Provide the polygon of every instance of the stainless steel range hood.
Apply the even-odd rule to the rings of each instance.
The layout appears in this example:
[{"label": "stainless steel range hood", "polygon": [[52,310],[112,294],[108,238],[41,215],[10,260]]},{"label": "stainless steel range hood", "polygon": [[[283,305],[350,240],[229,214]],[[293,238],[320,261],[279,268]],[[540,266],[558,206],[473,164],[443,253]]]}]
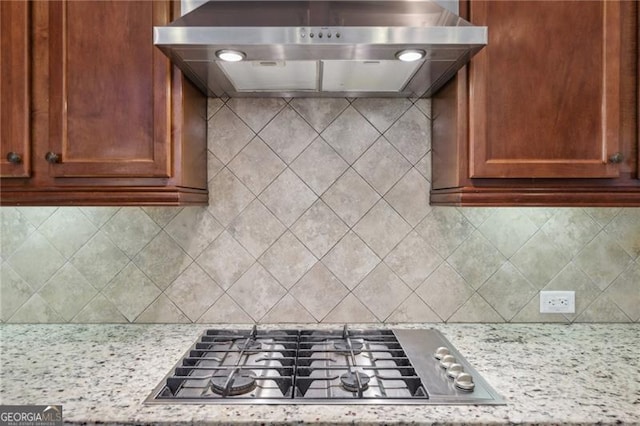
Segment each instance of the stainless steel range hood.
[{"label": "stainless steel range hood", "polygon": [[[274,96],[297,97],[345,96],[356,97],[428,97],[434,93],[478,52],[487,43],[487,28],[473,26],[450,10],[456,8],[457,2],[446,1],[446,7],[435,1],[387,0],[304,1],[296,0],[213,0],[202,4],[167,26],[154,28],[154,42],[203,92],[212,97],[257,97]],[[188,8],[193,0],[185,0]]]}]

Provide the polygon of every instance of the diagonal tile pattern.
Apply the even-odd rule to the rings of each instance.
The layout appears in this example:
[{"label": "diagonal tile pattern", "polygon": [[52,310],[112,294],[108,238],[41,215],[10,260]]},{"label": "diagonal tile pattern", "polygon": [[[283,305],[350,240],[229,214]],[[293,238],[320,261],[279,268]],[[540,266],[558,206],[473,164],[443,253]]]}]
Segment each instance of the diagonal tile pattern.
[{"label": "diagonal tile pattern", "polygon": [[431,149],[431,134],[429,121],[417,106],[412,106],[408,111],[401,116],[385,134],[390,142],[414,165]]},{"label": "diagonal tile pattern", "polygon": [[348,165],[336,151],[323,140],[322,137],[318,137],[291,165],[293,171],[318,195],[322,195],[329,186],[347,169]]},{"label": "diagonal tile pattern", "polygon": [[376,141],[358,160],[353,166],[358,173],[363,176],[366,181],[381,194],[385,194],[410,168],[411,166],[407,160],[390,144],[386,140],[383,136]]},{"label": "diagonal tile pattern", "polygon": [[188,267],[192,260],[166,232],[162,231],[141,251],[139,252],[133,260],[140,270],[149,278],[161,289],[166,289],[172,281],[176,278]]},{"label": "diagonal tile pattern", "polygon": [[317,261],[316,257],[288,230],[262,255],[259,261],[285,288],[290,289]]},{"label": "diagonal tile pattern", "polygon": [[583,210],[577,209],[559,209],[545,224],[541,229],[549,238],[553,239],[555,243],[564,251],[572,256],[574,256],[588,243],[596,236],[600,229],[599,225],[587,214]]},{"label": "diagonal tile pattern", "polygon": [[297,98],[292,100],[290,104],[316,131],[321,132],[349,106],[349,102],[345,99],[341,98],[321,98],[317,99],[307,98]]},{"label": "diagonal tile pattern", "polygon": [[344,222],[350,226],[355,225],[362,217],[380,198],[374,189],[359,175],[354,170],[350,168],[328,189],[322,197],[322,200],[337,213]]},{"label": "diagonal tile pattern", "polygon": [[606,233],[611,235],[629,255],[636,259],[640,258],[640,208],[625,208],[617,214],[605,228]]},{"label": "diagonal tile pattern", "polygon": [[353,164],[362,153],[379,137],[380,133],[356,110],[350,105],[338,118],[321,133],[322,138],[329,143],[342,157],[348,164]]},{"label": "diagonal tile pattern", "polygon": [[640,263],[636,262],[629,265],[627,269],[605,290],[604,294],[608,296],[630,319],[635,322],[640,321]]},{"label": "diagonal tile pattern", "polygon": [[380,259],[354,232],[350,232],[341,239],[322,260],[323,264],[330,270],[351,290],[376,266],[380,263]]},{"label": "diagonal tile pattern", "polygon": [[216,282],[226,290],[253,264],[254,259],[229,233],[225,231],[203,251],[196,261]]},{"label": "diagonal tile pattern", "polygon": [[87,279],[95,288],[101,289],[118,273],[128,264],[129,258],[106,236],[104,232],[100,231],[70,258],[70,263],[74,265]]},{"label": "diagonal tile pattern", "polygon": [[320,258],[326,254],[349,229],[332,210],[323,202],[319,199],[290,229],[296,236],[316,257]]},{"label": "diagonal tile pattern", "polygon": [[526,279],[511,263],[507,262],[480,288],[478,292],[501,316],[507,320],[511,320],[536,293],[535,289]]},{"label": "diagonal tile pattern", "polygon": [[0,297],[0,321],[6,322],[10,319],[17,309],[21,307],[34,293],[33,289],[13,270],[9,264],[5,262],[0,267],[0,293],[2,297]]},{"label": "diagonal tile pattern", "polygon": [[97,227],[101,227],[115,215],[120,209],[119,207],[81,207],[80,209],[91,222]]},{"label": "diagonal tile pattern", "polygon": [[352,294],[348,294],[323,320],[324,323],[337,323],[341,324],[357,322],[368,323],[373,323],[378,322],[374,314],[358,299]]},{"label": "diagonal tile pattern", "polygon": [[291,107],[287,105],[260,133],[261,138],[288,164],[292,162],[317,136],[317,132]]},{"label": "diagonal tile pattern", "polygon": [[118,309],[125,316],[129,322],[133,322],[161,293],[160,289],[139,269],[133,263],[129,263],[111,282],[102,292]]},{"label": "diagonal tile pattern", "polygon": [[317,197],[302,180],[295,175],[291,170],[287,169],[261,194],[259,198],[272,213],[285,225],[290,226],[316,201]]},{"label": "diagonal tile pattern", "polygon": [[162,294],[156,299],[136,318],[135,323],[187,323],[191,321],[183,314],[169,298]]},{"label": "diagonal tile pattern", "polygon": [[38,293],[64,320],[69,321],[97,294],[97,291],[71,263],[67,263],[40,289]]},{"label": "diagonal tile pattern", "polygon": [[267,210],[267,208],[258,200],[254,200],[229,226],[228,231],[254,258],[258,258],[264,251],[284,233],[285,228],[277,218]]},{"label": "diagonal tile pattern", "polygon": [[359,98],[352,103],[353,107],[361,113],[379,132],[383,133],[407,110],[413,105],[408,99],[400,98],[393,98],[389,99],[383,98]]},{"label": "diagonal tile pattern", "polygon": [[245,185],[226,168],[218,173],[209,183],[209,203],[208,210],[221,225],[226,226],[255,198],[255,197]]},{"label": "diagonal tile pattern", "polygon": [[388,322],[397,323],[404,323],[408,322],[413,323],[438,322],[442,321],[438,315],[416,295],[411,295],[399,306],[395,310],[387,319]]},{"label": "diagonal tile pattern", "polygon": [[442,320],[447,321],[474,293],[474,289],[450,266],[445,262],[440,265],[438,269],[427,278],[420,287],[416,289],[416,294],[427,303]]},{"label": "diagonal tile pattern", "polygon": [[348,293],[347,288],[321,263],[316,263],[316,265],[309,270],[291,290],[290,294],[306,308],[313,316],[316,320],[321,321]]},{"label": "diagonal tile pattern", "polygon": [[402,218],[385,200],[380,200],[362,219],[353,229],[372,249],[378,256],[384,257],[410,232],[411,228]]},{"label": "diagonal tile pattern", "polygon": [[399,279],[384,263],[380,263],[360,284],[353,292],[378,319],[379,321],[383,321],[409,296],[411,292],[410,288]]},{"label": "diagonal tile pattern", "polygon": [[25,302],[16,312],[11,318],[11,322],[16,323],[55,323],[64,322],[64,319],[52,308],[48,304],[39,294],[35,294]]},{"label": "diagonal tile pattern", "polygon": [[[18,207],[17,211],[23,215],[34,227],[38,227],[54,213],[59,207]],[[12,210],[7,209],[7,213]]]},{"label": "diagonal tile pattern", "polygon": [[160,207],[146,206],[141,208],[153,221],[161,227],[166,226],[181,210],[181,208],[169,207]]},{"label": "diagonal tile pattern", "polygon": [[34,289],[40,289],[58,269],[64,265],[65,259],[49,241],[37,231],[27,238],[24,242],[11,256],[7,261],[16,272]]},{"label": "diagonal tile pattern", "polygon": [[574,260],[575,264],[583,270],[601,290],[605,290],[619,275],[632,262],[631,258],[620,245],[616,243],[613,237],[605,233],[600,233],[590,242],[581,251]]},{"label": "diagonal tile pattern", "polygon": [[166,225],[164,229],[180,246],[191,258],[196,258],[224,229],[208,211],[203,207],[185,207]]},{"label": "diagonal tile pattern", "polygon": [[0,248],[0,254],[4,260],[15,252],[19,247],[36,229],[26,217],[14,208],[0,208],[0,235],[2,238]]},{"label": "diagonal tile pattern", "polygon": [[314,317],[296,300],[290,294],[286,294],[262,319],[262,322],[269,323],[315,323],[316,321]]},{"label": "diagonal tile pattern", "polygon": [[141,208],[132,208],[128,209],[120,209],[102,228],[105,233],[127,256],[132,257],[136,255],[143,247],[151,241],[160,230],[160,228]]},{"label": "diagonal tile pattern", "polygon": [[275,116],[287,103],[281,98],[234,98],[228,100],[226,104],[242,120],[257,134],[268,122],[272,120]]},{"label": "diagonal tile pattern", "polygon": [[473,287],[477,289],[494,273],[499,269],[506,260],[502,254],[485,238],[477,231],[447,259],[448,263],[455,268],[466,281]]},{"label": "diagonal tile pattern", "polygon": [[198,264],[194,262],[166,289],[165,293],[186,316],[192,321],[196,321],[224,292],[206,273]]},{"label": "diagonal tile pattern", "polygon": [[507,258],[511,257],[538,229],[532,221],[518,208],[503,208],[494,210],[492,215],[479,226],[479,231]]},{"label": "diagonal tile pattern", "polygon": [[[78,208],[70,207],[61,207],[46,220],[39,228],[39,232],[60,251],[61,254],[67,258],[71,256],[89,240],[97,230],[97,229],[85,216]],[[59,232],[60,229],[65,229],[64,233]]]},{"label": "diagonal tile pattern", "polygon": [[529,280],[537,289],[544,287],[571,259],[566,253],[556,246],[552,239],[542,232],[538,232],[513,255],[510,260]]},{"label": "diagonal tile pattern", "polygon": [[287,292],[259,263],[255,263],[226,293],[255,320],[259,321]]},{"label": "diagonal tile pattern", "polygon": [[239,324],[250,323],[254,323],[254,320],[231,298],[224,293],[198,320],[199,323],[234,323]]},{"label": "diagonal tile pattern", "polygon": [[120,312],[116,306],[103,295],[100,293],[93,299],[73,318],[72,322],[77,323],[127,323],[128,321],[126,317]]},{"label": "diagonal tile pattern", "polygon": [[283,171],[286,166],[272,150],[257,136],[229,163],[228,167],[253,193],[257,195],[279,175]]},{"label": "diagonal tile pattern", "polygon": [[[431,174],[429,99],[264,99],[209,99],[208,173],[210,196],[209,207],[0,207],[0,322],[170,322],[229,323],[460,322],[640,322],[640,208],[433,208],[427,203]],[[575,315],[539,314],[539,290],[576,290],[578,310]]]},{"label": "diagonal tile pattern", "polygon": [[416,288],[442,263],[442,259],[436,251],[421,237],[413,230],[407,237],[398,244],[384,260],[387,265],[412,289]]},{"label": "diagonal tile pattern", "polygon": [[435,207],[431,211],[415,228],[417,232],[437,250],[440,255],[446,258],[470,236],[474,229],[474,227],[469,220],[455,208]]},{"label": "diagonal tile pattern", "polygon": [[244,147],[254,137],[255,133],[227,106],[223,106],[220,110],[215,113],[208,123],[208,149],[224,164],[228,164]]},{"label": "diagonal tile pattern", "polygon": [[429,203],[430,184],[414,167],[405,174],[385,196],[385,198],[390,204],[410,225],[415,226],[429,213],[431,209]]}]

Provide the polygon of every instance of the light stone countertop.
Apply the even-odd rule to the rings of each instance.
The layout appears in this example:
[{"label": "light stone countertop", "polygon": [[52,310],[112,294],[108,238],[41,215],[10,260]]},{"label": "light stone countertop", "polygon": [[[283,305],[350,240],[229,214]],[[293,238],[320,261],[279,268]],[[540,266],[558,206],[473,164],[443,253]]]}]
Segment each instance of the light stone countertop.
[{"label": "light stone countertop", "polygon": [[301,424],[561,424],[640,424],[640,324],[531,324],[425,324],[401,327],[433,327],[439,329],[498,392],[507,399],[507,406],[457,406],[271,405],[142,405],[143,401],[205,328],[222,328],[218,325],[4,325],[0,326],[0,404],[62,404],[64,421],[75,423],[141,424],[182,422],[188,424]]}]

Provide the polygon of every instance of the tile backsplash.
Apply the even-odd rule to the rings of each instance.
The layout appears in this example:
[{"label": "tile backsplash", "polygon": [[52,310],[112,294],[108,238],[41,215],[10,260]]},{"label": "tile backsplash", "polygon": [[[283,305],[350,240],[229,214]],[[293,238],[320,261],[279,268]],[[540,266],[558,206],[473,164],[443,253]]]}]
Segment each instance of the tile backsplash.
[{"label": "tile backsplash", "polygon": [[[388,99],[211,99],[209,100],[209,204],[208,208],[1,207],[1,242],[0,321],[7,322],[203,322],[207,323],[426,322],[640,322],[640,208],[446,208],[429,206],[430,168],[430,105],[428,100]],[[576,290],[577,313],[573,315],[539,315],[539,290]]]}]

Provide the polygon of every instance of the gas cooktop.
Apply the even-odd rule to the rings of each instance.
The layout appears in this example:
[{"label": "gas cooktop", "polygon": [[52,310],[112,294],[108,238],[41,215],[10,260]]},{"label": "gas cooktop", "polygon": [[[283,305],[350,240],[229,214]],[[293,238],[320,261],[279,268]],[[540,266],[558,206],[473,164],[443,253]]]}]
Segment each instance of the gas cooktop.
[{"label": "gas cooktop", "polygon": [[174,403],[224,404],[505,404],[503,400],[438,330],[430,329],[349,329],[346,325],[340,330],[262,330],[255,327],[245,330],[206,330],[144,402],[150,404]]}]

